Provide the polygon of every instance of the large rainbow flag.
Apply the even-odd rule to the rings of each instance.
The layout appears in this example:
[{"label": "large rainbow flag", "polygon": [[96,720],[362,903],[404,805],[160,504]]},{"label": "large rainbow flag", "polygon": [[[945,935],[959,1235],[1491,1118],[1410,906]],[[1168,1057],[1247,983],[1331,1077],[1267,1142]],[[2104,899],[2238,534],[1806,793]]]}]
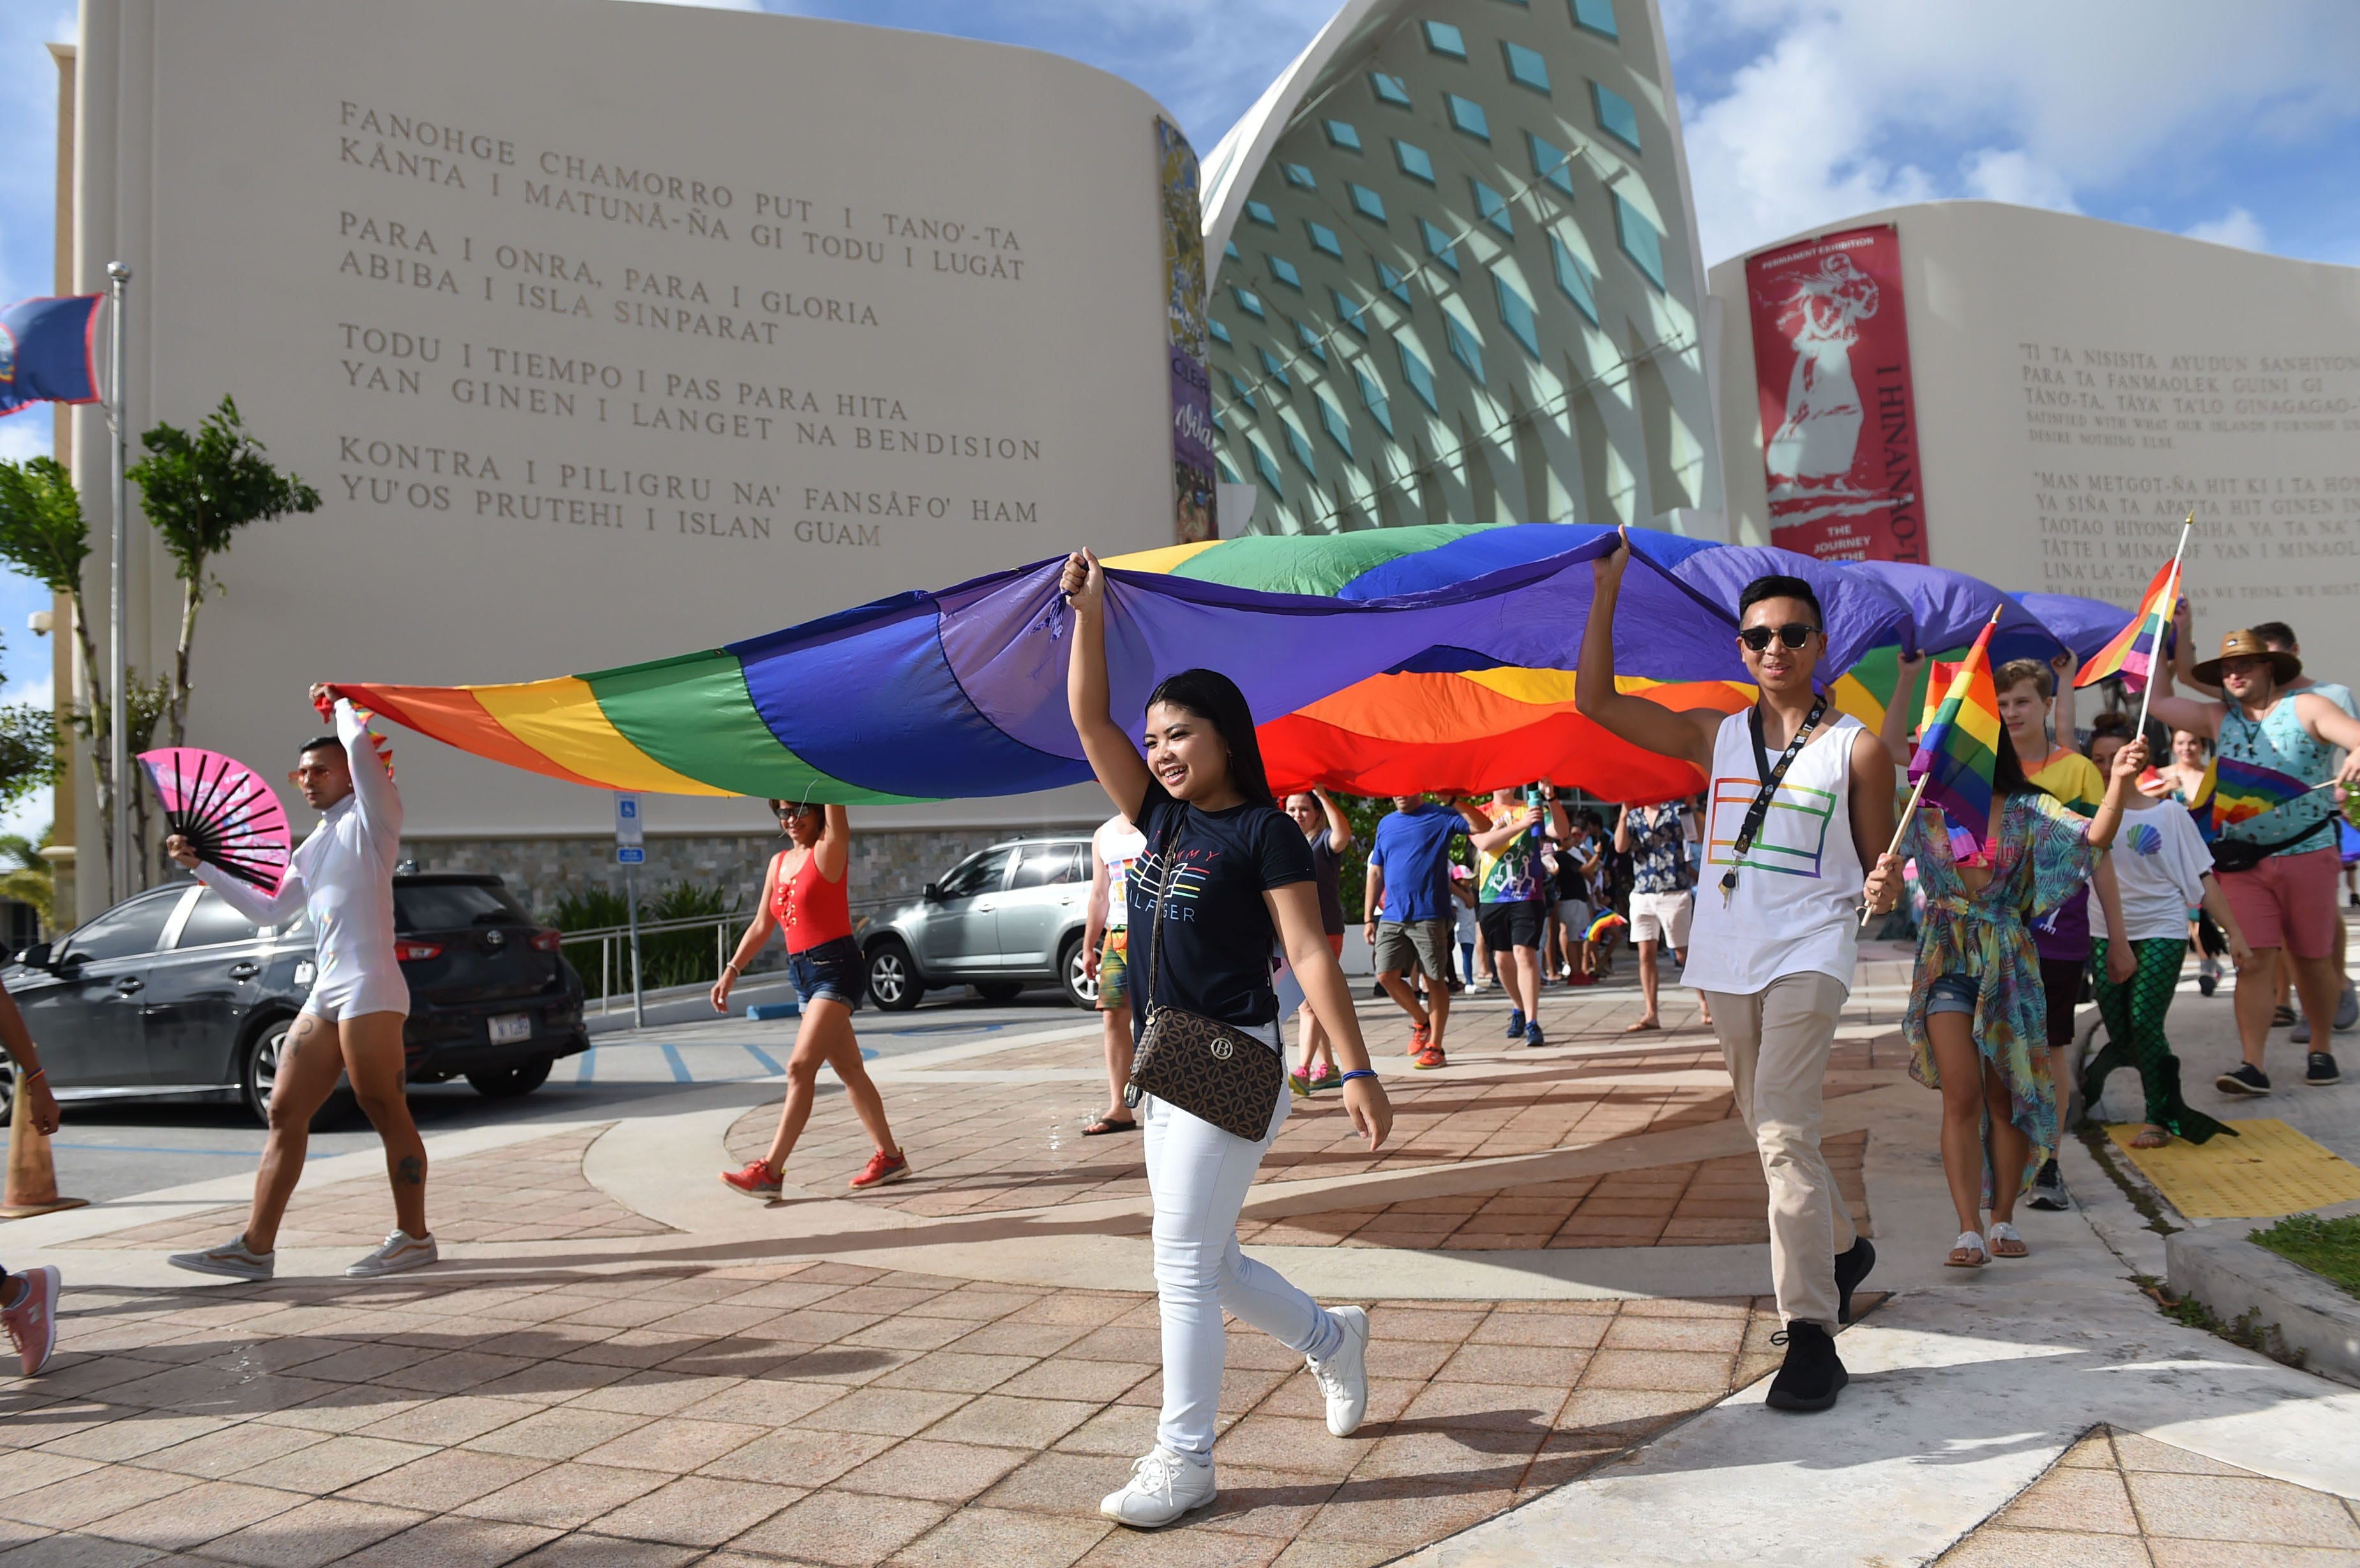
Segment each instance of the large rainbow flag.
[{"label": "large rainbow flag", "polygon": [[[1155,678],[1196,664],[1225,670],[1252,703],[1274,785],[1321,784],[1360,794],[1479,789],[1546,779],[1622,801],[1667,800],[1701,787],[1692,769],[1619,742],[1574,711],[1572,672],[1589,608],[1592,558],[1612,547],[1613,529],[1582,525],[1420,526],[1326,536],[1256,536],[1153,550],[1109,559],[1109,670],[1118,716],[1136,714]],[[702,652],[551,680],[489,685],[344,684],[336,690],[397,722],[469,752],[572,782],[617,789],[874,803],[1025,792],[1088,778],[1064,706],[1065,616],[1053,560],[933,592],[914,592]],[[1726,546],[1636,528],[1616,641],[1622,686],[1674,707],[1737,711],[1753,699],[1732,638],[1738,593],[1763,572],[1789,572],[1811,581],[1827,615],[1830,676],[1909,648],[1962,644],[2005,595],[1960,573],[1828,564],[1765,547]],[[2017,606],[1998,634],[2059,642]]]},{"label": "large rainbow flag", "polygon": [[1922,782],[1923,797],[1945,811],[1954,854],[1962,858],[1981,855],[1990,833],[1996,752],[2003,727],[1997,709],[1988,653],[1993,631],[1998,624],[1996,615],[1977,638],[1953,677],[1935,715],[1926,727],[1908,772]]}]

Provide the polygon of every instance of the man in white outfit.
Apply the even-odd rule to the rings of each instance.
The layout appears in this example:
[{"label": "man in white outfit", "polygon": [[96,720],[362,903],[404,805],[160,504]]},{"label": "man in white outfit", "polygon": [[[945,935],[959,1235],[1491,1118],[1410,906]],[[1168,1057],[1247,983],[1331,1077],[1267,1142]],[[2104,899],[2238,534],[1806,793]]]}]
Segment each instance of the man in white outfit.
[{"label": "man in white outfit", "polygon": [[[395,952],[392,877],[399,855],[402,813],[399,793],[360,713],[340,698],[333,706],[336,734],[307,744],[290,779],[322,820],[294,854],[285,880],[274,898],[199,859],[191,844],[177,833],[166,841],[168,853],[255,924],[282,927],[307,914],[316,941],[315,982],[277,1062],[267,1139],[247,1226],[239,1236],[214,1248],[170,1257],[175,1267],[249,1280],[268,1280],[274,1274],[276,1233],[304,1166],[311,1121],[344,1073],[385,1147],[398,1224],[382,1247],[345,1269],[347,1277],[374,1277],[431,1265],[438,1254],[425,1220],[426,1153],[406,1103],[404,1031],[410,996]],[[311,688],[315,706],[330,694],[324,685]]]},{"label": "man in white outfit", "polygon": [[1627,741],[1694,766],[1709,781],[1706,854],[1682,982],[1707,995],[1741,1116],[1752,1127],[1768,1186],[1773,1276],[1787,1355],[1766,1399],[1774,1410],[1828,1410],[1848,1378],[1832,1343],[1854,1289],[1874,1263],[1874,1247],[1856,1234],[1820,1150],[1823,1074],[1855,964],[1859,907],[1864,896],[1880,906],[1899,890],[1897,873],[1870,883],[1863,862],[1890,842],[1895,823],[1894,767],[1883,743],[1814,690],[1813,670],[1827,644],[1820,607],[1808,583],[1786,575],[1759,578],[1740,595],[1738,648],[1760,697],[1747,712],[1677,711],[1615,691],[1612,634],[1620,583],[1631,554],[1627,544],[1594,562],[1595,591],[1576,683],[1578,711]]}]

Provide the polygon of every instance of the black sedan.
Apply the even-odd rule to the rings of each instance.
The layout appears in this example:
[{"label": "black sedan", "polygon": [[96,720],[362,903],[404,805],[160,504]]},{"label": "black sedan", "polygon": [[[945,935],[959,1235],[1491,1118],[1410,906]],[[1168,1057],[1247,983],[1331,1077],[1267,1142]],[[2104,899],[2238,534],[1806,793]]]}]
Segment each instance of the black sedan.
[{"label": "black sedan", "polygon": [[[181,880],[133,897],[60,940],[27,950],[0,977],[24,1014],[59,1100],[190,1095],[237,1097],[264,1120],[280,1046],[315,977],[314,935],[307,920],[258,931],[207,887]],[[581,980],[559,954],[560,932],[537,925],[495,875],[425,875],[395,877],[397,953],[412,996],[405,1035],[408,1076],[413,1083],[463,1076],[484,1095],[524,1095],[544,1083],[556,1058],[587,1050]]]}]

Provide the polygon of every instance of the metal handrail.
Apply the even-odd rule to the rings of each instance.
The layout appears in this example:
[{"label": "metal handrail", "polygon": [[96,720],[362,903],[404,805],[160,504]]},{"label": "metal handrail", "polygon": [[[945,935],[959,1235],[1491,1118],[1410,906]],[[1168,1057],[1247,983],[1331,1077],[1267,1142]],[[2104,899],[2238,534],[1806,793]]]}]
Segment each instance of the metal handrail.
[{"label": "metal handrail", "polygon": [[[643,1004],[643,965],[632,965],[626,954],[633,929],[627,924],[574,931],[561,931],[561,948],[597,942],[600,952],[601,993],[598,1011],[602,1017],[610,1012],[616,994],[615,976],[618,958],[630,971],[630,988],[635,1007]],[[643,942],[648,936],[713,927],[716,939],[715,974],[716,978],[727,959],[730,931],[750,921],[752,916],[743,909],[638,924],[637,934]],[[908,901],[902,898],[856,900],[855,934],[869,925],[875,911]]]}]

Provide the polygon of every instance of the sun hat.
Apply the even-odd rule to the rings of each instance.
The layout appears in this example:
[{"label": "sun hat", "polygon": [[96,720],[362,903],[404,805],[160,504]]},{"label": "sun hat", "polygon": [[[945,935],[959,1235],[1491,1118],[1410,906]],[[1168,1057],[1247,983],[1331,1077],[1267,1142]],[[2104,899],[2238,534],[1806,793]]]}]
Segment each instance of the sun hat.
[{"label": "sun hat", "polygon": [[2226,659],[2240,657],[2264,659],[2270,662],[2275,682],[2282,686],[2297,678],[2301,672],[2301,661],[2295,654],[2267,647],[2258,635],[2251,629],[2237,629],[2223,637],[2220,655],[2214,659],[2196,663],[2191,672],[2195,680],[2207,685],[2217,686],[2220,681],[2221,664]]}]

